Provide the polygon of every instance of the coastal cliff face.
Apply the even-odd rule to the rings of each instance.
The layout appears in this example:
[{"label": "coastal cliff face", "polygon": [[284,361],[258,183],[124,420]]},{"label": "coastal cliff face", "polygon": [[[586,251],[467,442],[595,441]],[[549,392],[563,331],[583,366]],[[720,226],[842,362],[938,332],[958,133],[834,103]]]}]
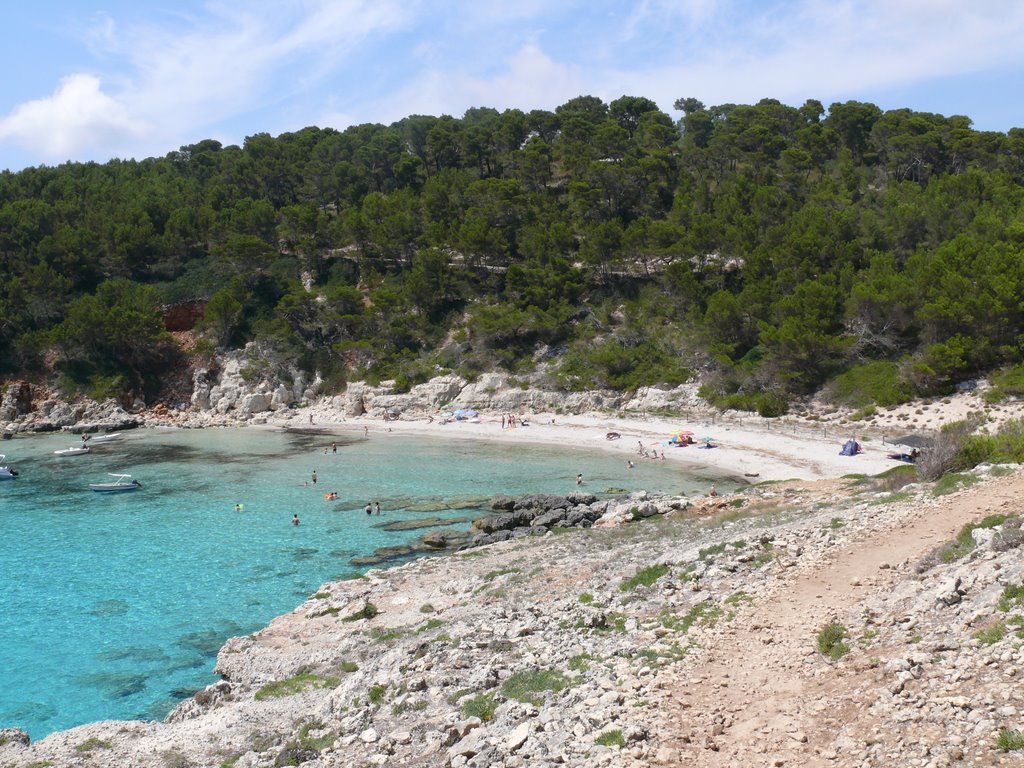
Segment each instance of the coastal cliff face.
[{"label": "coastal cliff face", "polygon": [[460,408],[499,413],[581,413],[612,410],[641,413],[705,408],[693,385],[685,385],[669,390],[647,387],[626,394],[609,391],[563,392],[544,389],[500,373],[481,374],[473,383],[454,375],[438,376],[405,392],[397,392],[393,381],[375,387],[363,382],[350,383],[343,394],[324,397],[322,379],[309,380],[301,370],[268,357],[258,344],[250,344],[245,350],[219,356],[213,366],[194,369],[189,402],[159,403],[150,407],[138,400],[128,408],[112,399],[99,404],[81,397],[69,403],[45,388],[22,382],[9,385],[0,398],[0,421],[4,434],[28,432],[121,430],[139,426],[175,425],[190,428],[250,423],[261,424],[300,408],[349,418],[395,416],[427,418]]},{"label": "coastal cliff face", "polygon": [[1019,507],[1024,474],[984,468],[971,477],[970,489],[937,496],[933,486],[911,485],[894,492],[882,480],[854,479],[807,485],[770,484],[720,498],[695,500],[639,524],[508,541],[449,557],[424,559],[320,587],[305,603],[259,632],[227,642],[215,666],[223,679],[177,707],[164,722],[104,722],[58,733],[30,746],[13,731],[1,737],[0,766],[204,766],[345,768],[364,765],[465,766],[837,765],[994,765],[1023,723],[1024,694],[1016,684],[1024,663],[1019,634],[1024,623],[1024,575]]}]

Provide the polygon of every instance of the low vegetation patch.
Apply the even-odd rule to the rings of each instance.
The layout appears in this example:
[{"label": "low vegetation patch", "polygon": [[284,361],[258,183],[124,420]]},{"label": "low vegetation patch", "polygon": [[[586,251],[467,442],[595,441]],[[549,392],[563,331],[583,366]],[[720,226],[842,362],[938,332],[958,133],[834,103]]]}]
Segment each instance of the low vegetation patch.
[{"label": "low vegetation patch", "polygon": [[76,746],[75,748],[77,752],[88,752],[97,749],[111,749],[113,744],[109,741],[100,739],[96,737],[90,737],[90,738]]},{"label": "low vegetation patch", "polygon": [[500,576],[507,574],[520,573],[522,569],[515,567],[511,567],[509,568],[504,568],[491,571],[484,575],[484,581],[490,581]]},{"label": "low vegetation patch", "polygon": [[507,679],[502,686],[501,691],[503,695],[509,698],[539,706],[543,703],[543,694],[547,692],[559,692],[571,686],[571,680],[557,670],[526,670],[514,674]]},{"label": "low vegetation patch", "polygon": [[352,622],[364,619],[371,619],[378,615],[378,608],[373,604],[368,602],[363,608],[349,616],[344,617],[342,620],[348,622]]},{"label": "low vegetation patch", "polygon": [[311,749],[319,752],[332,745],[337,736],[332,732],[328,731],[319,736],[313,736],[312,734],[317,731],[324,731],[325,725],[317,720],[303,724],[299,730],[297,740],[299,746],[306,749]]},{"label": "low vegetation patch", "polygon": [[1024,750],[1024,732],[1017,730],[1001,729],[997,739],[997,748],[1001,751],[1006,752]]},{"label": "low vegetation patch", "polygon": [[1004,523],[1008,519],[1006,515],[999,514],[989,516],[977,523],[972,523],[964,526],[954,542],[941,546],[924,560],[918,570],[922,572],[933,566],[936,562],[943,563],[951,563],[968,555],[975,549],[976,544],[972,535],[973,531],[980,528],[985,529],[994,528]]},{"label": "low vegetation patch", "polygon": [[595,740],[595,744],[599,746],[610,747],[624,747],[626,742],[621,729],[615,729],[601,733]]},{"label": "low vegetation patch", "polygon": [[947,495],[956,491],[970,487],[978,483],[980,480],[976,475],[963,473],[949,473],[944,475],[936,481],[932,491],[935,496]]},{"label": "low vegetation patch", "polygon": [[713,626],[723,614],[723,609],[708,600],[692,606],[685,615],[681,616],[668,612],[664,612],[659,615],[659,621],[666,629],[685,634],[695,624],[706,627]]},{"label": "low vegetation patch", "polygon": [[910,401],[913,397],[914,391],[912,385],[902,375],[900,367],[897,363],[884,361],[874,361],[853,366],[827,384],[823,392],[824,396],[833,403],[874,412],[874,406],[884,407],[897,405]]},{"label": "low vegetation patch", "polygon": [[255,700],[261,700],[295,695],[314,688],[334,688],[340,683],[339,678],[332,676],[322,676],[310,673],[303,673],[284,680],[269,683],[265,685],[255,693]]},{"label": "low vegetation patch", "polygon": [[838,660],[850,650],[845,641],[848,636],[848,630],[841,624],[832,622],[822,627],[817,636],[816,646],[818,651],[824,655],[834,660]]},{"label": "low vegetation patch", "polygon": [[1007,612],[1024,604],[1024,585],[1006,585],[997,604],[998,609],[1003,612]]},{"label": "low vegetation patch", "polygon": [[984,645],[994,645],[1003,639],[1007,633],[1007,626],[1003,622],[999,622],[994,625],[977,630],[972,636]]},{"label": "low vegetation patch", "polygon": [[633,576],[620,582],[620,590],[624,592],[631,591],[640,586],[650,586],[660,578],[669,572],[669,567],[663,564],[650,566],[639,571]]},{"label": "low vegetation patch", "polygon": [[463,718],[477,717],[484,722],[489,722],[492,720],[498,704],[494,694],[481,694],[463,702],[460,708]]}]

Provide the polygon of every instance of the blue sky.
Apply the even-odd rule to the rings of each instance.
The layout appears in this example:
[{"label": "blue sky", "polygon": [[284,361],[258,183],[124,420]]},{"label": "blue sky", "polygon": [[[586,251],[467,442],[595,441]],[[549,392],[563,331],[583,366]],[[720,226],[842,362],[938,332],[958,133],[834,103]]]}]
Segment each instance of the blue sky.
[{"label": "blue sky", "polygon": [[674,99],[693,96],[708,104],[751,103],[768,96],[799,107],[809,97],[827,104],[850,99],[972,118],[977,129],[1004,131],[1024,125],[1024,3],[1013,0],[514,0],[164,0],[36,0],[5,3],[0,15],[0,70],[6,73],[0,93],[0,169],[75,161],[157,156],[208,137],[233,145],[258,132],[277,134],[311,125],[339,128],[366,122],[390,123],[410,114],[461,115],[469,107],[552,109],[577,95],[590,94],[609,101],[625,94],[649,97],[675,118]]}]

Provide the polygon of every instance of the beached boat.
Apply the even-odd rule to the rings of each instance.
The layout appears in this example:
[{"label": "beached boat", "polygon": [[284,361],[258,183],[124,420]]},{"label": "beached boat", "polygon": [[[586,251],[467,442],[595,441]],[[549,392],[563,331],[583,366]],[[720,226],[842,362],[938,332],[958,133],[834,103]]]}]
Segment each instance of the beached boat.
[{"label": "beached boat", "polygon": [[86,454],[90,452],[90,448],[86,445],[75,447],[70,447],[65,449],[61,449],[53,451],[53,454],[59,456],[72,456]]},{"label": "beached boat", "polygon": [[118,479],[114,482],[89,484],[90,489],[97,492],[116,492],[133,491],[142,487],[141,483],[135,479],[127,480],[132,476],[128,474],[123,474],[107,473],[112,476]]},{"label": "beached boat", "polygon": [[16,478],[18,476],[18,472],[4,463],[6,456],[0,453],[0,480],[8,480]]}]

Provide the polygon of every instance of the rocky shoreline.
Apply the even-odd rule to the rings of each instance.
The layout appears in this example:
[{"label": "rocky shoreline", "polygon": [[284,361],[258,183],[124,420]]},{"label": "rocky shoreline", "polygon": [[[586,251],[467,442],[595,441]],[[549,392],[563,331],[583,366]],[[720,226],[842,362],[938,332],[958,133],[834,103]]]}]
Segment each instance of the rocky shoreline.
[{"label": "rocky shoreline", "polygon": [[[421,559],[347,581],[325,584],[302,605],[255,634],[232,639],[221,649],[215,670],[223,679],[179,706],[164,722],[102,722],[54,734],[30,746],[14,732],[0,737],[0,765],[164,766],[434,766],[865,765],[990,765],[1017,758],[999,750],[1000,738],[1021,729],[1024,697],[1015,682],[1024,664],[1019,636],[1024,619],[1019,497],[1024,474],[984,467],[948,495],[926,485],[895,487],[886,479],[856,478],[819,484],[771,483],[716,499],[685,500],[635,524],[520,537],[446,557]],[[842,654],[816,649],[824,627],[834,625]],[[957,539],[963,525],[985,521]]]}]

